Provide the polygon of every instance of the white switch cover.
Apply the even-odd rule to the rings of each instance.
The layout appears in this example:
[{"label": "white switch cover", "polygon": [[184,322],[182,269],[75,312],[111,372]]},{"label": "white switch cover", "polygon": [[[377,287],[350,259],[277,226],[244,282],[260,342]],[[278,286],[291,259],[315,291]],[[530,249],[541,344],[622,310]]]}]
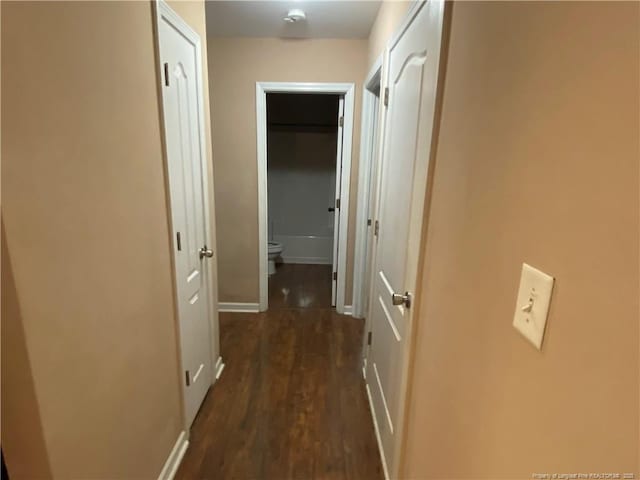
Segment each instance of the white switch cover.
[{"label": "white switch cover", "polygon": [[524,263],[522,267],[521,277],[513,323],[513,326],[539,350],[541,349],[554,282],[554,278]]}]

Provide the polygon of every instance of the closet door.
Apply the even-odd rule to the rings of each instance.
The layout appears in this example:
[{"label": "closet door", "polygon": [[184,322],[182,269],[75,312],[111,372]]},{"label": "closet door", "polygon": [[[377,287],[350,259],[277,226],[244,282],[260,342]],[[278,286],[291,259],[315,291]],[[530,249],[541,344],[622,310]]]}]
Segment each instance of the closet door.
[{"label": "closet door", "polygon": [[211,284],[211,259],[213,253],[208,240],[206,170],[206,162],[204,150],[203,98],[201,82],[200,39],[164,2],[158,2],[158,41],[160,61],[162,66],[162,107],[167,159],[172,226],[173,250],[175,269],[175,287],[177,291],[178,317],[185,414],[187,425],[191,425],[213,380],[211,319],[214,311],[210,301],[210,293],[216,286]]},{"label": "closet door", "polygon": [[389,92],[382,160],[380,203],[376,222],[377,240],[369,314],[371,318],[372,335],[366,376],[371,395],[372,409],[378,428],[383,460],[387,478],[397,478],[404,417],[404,409],[407,387],[406,379],[415,307],[415,289],[417,278],[425,199],[427,192],[430,151],[433,127],[444,7],[444,1],[431,0],[418,5],[413,15],[390,48],[388,86]]}]

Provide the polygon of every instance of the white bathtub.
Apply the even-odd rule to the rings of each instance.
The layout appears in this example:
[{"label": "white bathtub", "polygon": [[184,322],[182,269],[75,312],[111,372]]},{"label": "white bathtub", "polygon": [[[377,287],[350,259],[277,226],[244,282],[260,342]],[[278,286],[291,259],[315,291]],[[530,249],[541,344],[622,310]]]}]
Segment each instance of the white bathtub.
[{"label": "white bathtub", "polygon": [[333,237],[315,236],[296,236],[274,235],[272,240],[283,244],[284,248],[282,255],[282,259],[284,263],[310,264],[332,264],[333,242]]}]

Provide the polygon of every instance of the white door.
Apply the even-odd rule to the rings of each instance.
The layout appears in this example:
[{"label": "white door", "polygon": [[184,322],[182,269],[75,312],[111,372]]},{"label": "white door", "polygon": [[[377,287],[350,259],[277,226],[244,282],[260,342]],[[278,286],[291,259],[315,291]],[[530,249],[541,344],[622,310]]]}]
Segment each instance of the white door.
[{"label": "white door", "polygon": [[369,316],[368,312],[369,296],[370,287],[369,283],[371,267],[371,257],[373,250],[373,222],[372,218],[373,214],[374,194],[375,189],[373,187],[375,170],[374,161],[377,157],[378,149],[377,150],[378,140],[379,112],[380,101],[379,94],[374,96],[371,123],[371,143],[369,147],[371,153],[369,159],[370,163],[368,175],[366,181],[365,188],[368,193],[365,215],[367,222],[364,250],[365,254],[362,277],[363,281],[361,296],[362,313],[365,318]]},{"label": "white door", "polygon": [[159,20],[159,50],[162,80],[162,97],[171,205],[172,226],[180,336],[186,421],[191,425],[212,382],[211,330],[210,325],[212,307],[209,303],[209,259],[212,254],[207,239],[208,233],[206,213],[207,191],[204,183],[206,174],[204,158],[202,112],[203,102],[200,73],[200,62],[199,39],[195,33],[182,30],[178,19],[163,16]]},{"label": "white door", "polygon": [[369,142],[369,172],[363,187],[367,193],[365,198],[367,202],[363,209],[360,221],[366,223],[366,230],[364,230],[365,240],[363,247],[364,255],[362,269],[360,292],[358,293],[354,283],[354,304],[356,295],[360,295],[358,316],[365,319],[365,333],[362,346],[362,354],[365,368],[369,353],[371,322],[371,317],[369,313],[371,285],[373,264],[375,247],[374,224],[379,178],[379,157],[380,111],[381,106],[380,97],[380,90],[372,97],[371,128]]},{"label": "white door", "polygon": [[334,226],[333,233],[334,237],[333,242],[332,267],[332,296],[331,305],[336,306],[337,279],[339,236],[340,215],[341,213],[340,206],[342,167],[343,145],[344,97],[339,97],[338,121],[337,142],[336,165],[336,176],[334,222]]},{"label": "white door", "polygon": [[416,282],[422,224],[433,123],[444,3],[431,0],[415,7],[412,18],[390,47],[388,78],[389,98],[385,131],[377,239],[370,305],[372,340],[366,375],[376,422],[380,433],[382,452],[386,470],[393,479],[398,473],[399,441],[402,435],[407,367],[414,308],[408,298],[414,294]]}]

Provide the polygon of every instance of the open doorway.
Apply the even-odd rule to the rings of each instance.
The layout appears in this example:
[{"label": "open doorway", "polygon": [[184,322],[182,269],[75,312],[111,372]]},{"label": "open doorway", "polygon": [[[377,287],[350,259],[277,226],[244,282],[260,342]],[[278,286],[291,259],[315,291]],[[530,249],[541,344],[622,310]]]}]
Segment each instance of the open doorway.
[{"label": "open doorway", "polygon": [[270,307],[322,307],[335,306],[336,291],[333,273],[336,269],[339,233],[339,210],[337,206],[341,163],[342,129],[340,122],[345,100],[339,95],[283,93],[267,93],[267,190],[269,303]]},{"label": "open doorway", "polygon": [[300,307],[309,306],[335,306],[338,313],[345,313],[346,257],[354,91],[354,84],[258,83],[256,89],[257,133],[258,137],[258,192],[260,253],[260,311],[266,311],[271,301],[280,306]]}]

